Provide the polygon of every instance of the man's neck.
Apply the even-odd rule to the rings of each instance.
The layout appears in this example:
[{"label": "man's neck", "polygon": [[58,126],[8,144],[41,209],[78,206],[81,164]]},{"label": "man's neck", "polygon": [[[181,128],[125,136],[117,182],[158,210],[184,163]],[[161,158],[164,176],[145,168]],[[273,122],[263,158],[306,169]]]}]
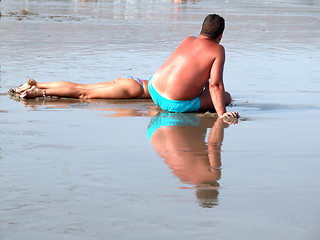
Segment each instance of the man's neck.
[{"label": "man's neck", "polygon": [[219,38],[213,39],[207,36],[203,35],[200,34],[199,37],[200,39],[207,40],[217,43],[221,42],[220,41],[220,39]]}]

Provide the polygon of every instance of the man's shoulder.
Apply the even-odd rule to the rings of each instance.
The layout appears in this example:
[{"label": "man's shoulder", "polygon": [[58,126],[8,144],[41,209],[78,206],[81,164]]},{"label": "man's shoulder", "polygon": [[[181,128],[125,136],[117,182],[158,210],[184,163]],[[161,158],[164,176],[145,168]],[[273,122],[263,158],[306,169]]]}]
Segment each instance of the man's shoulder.
[{"label": "man's shoulder", "polygon": [[224,52],[225,50],[224,46],[219,43],[216,43],[215,46],[217,49],[218,50],[221,52]]},{"label": "man's shoulder", "polygon": [[210,51],[216,55],[216,54],[218,55],[222,55],[220,54],[224,55],[225,54],[225,50],[224,46],[219,43],[214,42],[210,42],[209,44],[208,42],[207,48],[211,50]]},{"label": "man's shoulder", "polygon": [[197,37],[193,36],[188,36],[184,38],[183,42],[188,41],[193,41],[197,39]]},{"label": "man's shoulder", "polygon": [[193,36],[188,36],[184,39],[197,39],[199,37]]}]

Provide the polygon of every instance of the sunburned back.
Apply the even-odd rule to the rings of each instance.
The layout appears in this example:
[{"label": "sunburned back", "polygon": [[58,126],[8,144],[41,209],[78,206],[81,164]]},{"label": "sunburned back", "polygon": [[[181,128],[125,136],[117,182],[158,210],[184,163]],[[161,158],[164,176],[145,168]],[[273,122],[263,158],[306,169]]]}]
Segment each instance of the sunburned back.
[{"label": "sunburned back", "polygon": [[207,39],[192,37],[187,37],[178,47],[168,59],[153,76],[153,84],[159,93],[165,97],[174,100],[183,100],[195,98],[201,93],[209,78],[212,65],[217,56],[218,49],[222,47],[221,45]]}]

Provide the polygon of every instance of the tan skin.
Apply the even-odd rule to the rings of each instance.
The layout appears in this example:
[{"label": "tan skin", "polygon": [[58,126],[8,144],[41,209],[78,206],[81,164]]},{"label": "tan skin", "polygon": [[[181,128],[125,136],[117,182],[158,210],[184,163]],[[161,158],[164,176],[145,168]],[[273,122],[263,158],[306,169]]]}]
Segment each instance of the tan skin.
[{"label": "tan skin", "polygon": [[225,107],[230,104],[232,99],[229,93],[225,91],[223,80],[223,72],[225,60],[225,51],[223,46],[219,44],[222,37],[222,33],[218,38],[214,39],[201,35],[198,37],[187,37],[182,42],[162,66],[157,70],[152,79],[152,84],[159,94],[168,99],[175,100],[187,100],[199,97],[201,102],[200,111],[216,111],[220,117],[238,117],[238,112],[227,112]]},{"label": "tan skin", "polygon": [[16,89],[16,92],[20,94],[21,97],[26,98],[31,98],[44,96],[50,96],[67,97],[83,99],[118,99],[141,98],[150,98],[150,95],[148,91],[148,80],[142,80],[143,84],[143,89],[139,83],[132,79],[124,77],[121,77],[109,82],[98,83],[92,84],[81,84],[70,82],[63,81],[55,82],[41,83],[31,79],[20,87]]}]

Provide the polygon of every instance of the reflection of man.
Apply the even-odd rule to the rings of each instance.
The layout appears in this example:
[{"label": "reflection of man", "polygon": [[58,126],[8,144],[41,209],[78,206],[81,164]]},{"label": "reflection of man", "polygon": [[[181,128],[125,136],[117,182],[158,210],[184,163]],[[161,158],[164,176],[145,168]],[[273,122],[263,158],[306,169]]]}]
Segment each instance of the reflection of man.
[{"label": "reflection of man", "polygon": [[154,74],[148,86],[150,94],[153,100],[158,106],[164,110],[172,112],[216,111],[221,118],[226,117],[238,117],[238,112],[226,112],[226,107],[231,101],[231,97],[229,93],[225,91],[223,80],[223,73],[225,58],[225,52],[224,48],[220,43],[225,26],[225,22],[223,18],[216,14],[210,14],[204,20],[199,37],[190,36],[184,39],[178,47],[158,70]]},{"label": "reflection of man", "polygon": [[[211,207],[218,204],[218,191],[219,183],[217,182],[221,176],[221,161],[220,150],[223,138],[223,132],[225,124],[221,118],[203,117],[199,117],[194,114],[187,114],[162,112],[153,118],[148,129],[148,135],[151,142],[158,154],[162,157],[172,170],[173,173],[184,183],[190,184],[196,187],[196,194],[201,206],[206,207]],[[207,128],[212,128],[209,134],[207,144],[205,140],[207,134]]]}]

